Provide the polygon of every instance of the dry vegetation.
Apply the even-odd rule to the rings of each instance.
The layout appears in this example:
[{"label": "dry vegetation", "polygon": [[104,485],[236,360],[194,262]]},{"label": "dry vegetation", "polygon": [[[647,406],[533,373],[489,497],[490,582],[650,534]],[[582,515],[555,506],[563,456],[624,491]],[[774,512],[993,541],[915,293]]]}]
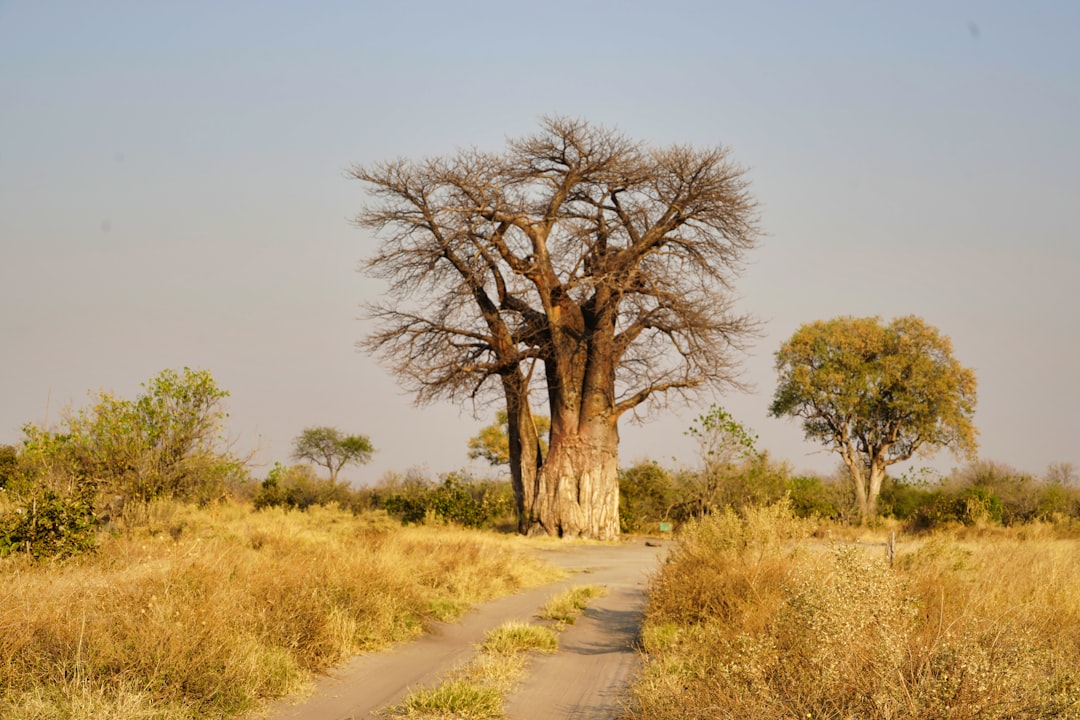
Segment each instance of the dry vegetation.
[{"label": "dry vegetation", "polygon": [[627,718],[646,720],[825,718],[1077,718],[1080,708],[1080,544],[1046,526],[941,534],[900,546],[894,567],[888,567],[881,544],[823,543],[807,539],[812,528],[782,505],[719,515],[687,528],[671,559],[654,577],[644,634],[647,665],[635,684]]},{"label": "dry vegetation", "polygon": [[60,563],[34,563],[16,554],[0,562],[0,717],[27,720],[73,718],[227,718],[249,710],[265,700],[301,690],[312,675],[351,654],[381,647],[421,632],[426,621],[456,617],[473,603],[552,579],[554,572],[521,550],[519,539],[448,528],[401,528],[382,515],[357,518],[332,508],[313,508],[305,513],[272,510],[256,513],[232,503],[201,510],[172,502],[153,505],[145,527],[105,540],[97,553]]},{"label": "dry vegetation", "polygon": [[538,617],[551,625],[514,622],[508,622],[488,632],[475,657],[463,666],[452,669],[437,686],[413,690],[399,705],[384,710],[381,717],[413,720],[502,720],[506,717],[503,708],[504,697],[511,692],[526,672],[528,653],[553,653],[558,651],[558,633],[574,622],[592,599],[606,594],[606,588],[590,585],[575,587],[551,598],[539,612]]}]

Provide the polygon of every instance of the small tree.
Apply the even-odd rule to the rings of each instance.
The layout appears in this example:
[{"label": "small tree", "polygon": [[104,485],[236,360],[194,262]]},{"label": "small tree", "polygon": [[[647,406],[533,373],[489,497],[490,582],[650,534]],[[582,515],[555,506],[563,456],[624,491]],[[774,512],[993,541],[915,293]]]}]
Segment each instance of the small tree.
[{"label": "small tree", "polygon": [[679,509],[687,516],[701,516],[725,506],[736,506],[752,500],[758,493],[748,491],[748,486],[762,479],[763,471],[768,469],[768,463],[756,449],[757,437],[722,407],[714,403],[708,412],[698,417],[685,434],[698,442],[701,467],[698,472],[683,473]]},{"label": "small tree", "polygon": [[305,429],[294,441],[292,456],[293,460],[310,462],[325,468],[329,471],[330,481],[336,483],[338,474],[343,467],[349,464],[362,465],[369,461],[374,450],[369,439],[362,435],[346,435],[332,427],[320,426]]},{"label": "small tree", "polygon": [[779,383],[769,411],[773,417],[802,417],[806,438],[823,443],[839,453],[852,477],[862,522],[877,516],[877,500],[888,466],[909,459],[917,452],[949,447],[958,453],[974,453],[977,432],[972,422],[976,399],[976,380],[972,371],[961,366],[953,356],[950,339],[918,317],[907,316],[883,326],[878,318],[841,318],[804,325],[775,354]]},{"label": "small tree", "polygon": [[[496,414],[495,422],[482,428],[477,435],[468,440],[468,458],[473,459],[485,459],[493,466],[510,465],[510,446],[508,428],[508,414],[506,410],[499,410]],[[550,419],[543,415],[531,415],[539,443],[539,450],[541,458],[547,454],[548,447],[546,437],[550,430]]]}]

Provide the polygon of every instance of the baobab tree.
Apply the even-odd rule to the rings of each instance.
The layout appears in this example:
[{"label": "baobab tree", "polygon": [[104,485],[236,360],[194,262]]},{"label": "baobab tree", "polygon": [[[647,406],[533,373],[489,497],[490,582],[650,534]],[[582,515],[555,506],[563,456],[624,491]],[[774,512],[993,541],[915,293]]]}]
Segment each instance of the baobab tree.
[{"label": "baobab tree", "polygon": [[[750,316],[733,311],[732,283],[758,235],[757,212],[742,168],[730,160],[727,148],[649,147],[612,130],[575,119],[547,118],[536,135],[509,141],[502,154],[465,149],[451,156],[415,161],[402,159],[353,168],[350,175],[366,183],[373,198],[356,222],[382,237],[380,248],[364,263],[367,272],[390,283],[386,300],[369,307],[379,328],[360,344],[378,355],[422,403],[440,399],[483,402],[500,396],[507,410],[512,475],[521,531],[604,539],[618,536],[618,419],[705,387],[724,389],[738,385],[738,354],[758,326]],[[546,398],[551,422],[548,454],[541,456],[530,402],[535,391]]]}]

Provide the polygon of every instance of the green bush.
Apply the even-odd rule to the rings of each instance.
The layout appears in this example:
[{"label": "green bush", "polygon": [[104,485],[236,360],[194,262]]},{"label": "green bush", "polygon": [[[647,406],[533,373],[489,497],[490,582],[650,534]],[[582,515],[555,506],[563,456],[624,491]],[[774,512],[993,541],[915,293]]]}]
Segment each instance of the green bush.
[{"label": "green bush", "polygon": [[121,496],[125,502],[143,503],[162,497],[205,502],[221,497],[230,479],[244,472],[243,464],[225,451],[223,435],[226,413],[221,403],[229,394],[218,388],[208,371],[184,369],[180,372],[166,370],[143,385],[144,391],[132,401],[102,391],[93,405],[65,417],[61,433],[31,424],[25,425],[22,453],[26,468],[36,481],[66,495],[88,477],[104,496]]},{"label": "green bush", "polygon": [[414,483],[391,492],[376,493],[377,503],[391,515],[406,523],[420,523],[433,516],[443,521],[476,528],[492,527],[498,521],[512,513],[513,500],[508,483],[476,482],[463,473],[452,472],[443,476],[441,484]]},{"label": "green bush", "polygon": [[816,517],[820,518],[837,519],[841,517],[845,491],[835,483],[828,482],[815,475],[801,475],[788,478],[786,484],[787,493],[794,513],[801,518]]},{"label": "green bush", "polygon": [[95,548],[97,523],[93,513],[93,505],[90,499],[81,495],[62,496],[48,489],[43,489],[15,505],[11,510],[0,515],[0,556],[20,552],[38,559],[53,557],[69,557]]},{"label": "green bush", "polygon": [[303,510],[316,505],[324,506],[335,503],[341,507],[356,511],[367,509],[366,497],[356,491],[346,483],[318,477],[309,465],[284,466],[276,462],[255,494],[252,501],[255,508],[280,507]]},{"label": "green bush", "polygon": [[989,522],[1000,523],[1004,517],[1005,507],[1001,500],[990,487],[974,486],[963,490],[955,502],[955,518],[966,525],[972,525]]},{"label": "green bush", "polygon": [[626,533],[642,532],[648,529],[654,529],[659,522],[667,520],[672,507],[677,504],[678,493],[675,480],[671,473],[654,461],[644,461],[619,472],[619,511],[621,532]]},{"label": "green bush", "polygon": [[20,474],[20,468],[18,458],[18,449],[10,445],[0,445],[0,490],[4,489],[10,484],[14,484],[17,480]]}]

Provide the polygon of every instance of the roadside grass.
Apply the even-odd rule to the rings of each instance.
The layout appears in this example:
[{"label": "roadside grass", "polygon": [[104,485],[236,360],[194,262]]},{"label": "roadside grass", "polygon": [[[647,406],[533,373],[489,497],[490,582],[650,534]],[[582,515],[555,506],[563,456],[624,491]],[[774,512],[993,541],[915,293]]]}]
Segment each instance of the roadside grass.
[{"label": "roadside grass", "polygon": [[590,585],[571,588],[565,592],[552,598],[544,605],[539,614],[540,618],[552,621],[560,625],[566,625],[573,624],[578,616],[587,606],[589,601],[604,594],[607,589],[597,586]]},{"label": "roadside grass", "polygon": [[272,509],[255,513],[241,505],[225,504],[202,508],[163,502],[150,508],[143,527],[105,539],[97,553],[62,563],[32,563],[14,555],[0,560],[0,717],[27,720],[139,718],[169,720],[236,717],[257,708],[262,702],[304,690],[314,675],[353,654],[378,649],[421,633],[427,622],[456,618],[475,603],[558,578],[563,573],[541,562],[513,537],[446,527],[402,528],[381,513],[358,517],[336,508],[314,507],[303,513]]},{"label": "roadside grass", "polygon": [[[558,651],[558,632],[565,628],[587,607],[588,600],[603,595],[607,589],[597,586],[578,586],[551,598],[538,615],[553,622],[553,626],[532,623],[508,622],[487,632],[476,656],[462,667],[452,670],[440,684],[434,687],[414,690],[399,704],[381,713],[384,718],[405,718],[412,720],[497,720],[504,718],[503,701],[525,674],[527,655],[532,652],[553,653]],[[548,617],[548,607],[559,608],[559,618]]]},{"label": "roadside grass", "polygon": [[760,719],[877,717],[897,720],[943,718],[1080,718],[1080,550],[1074,537],[1061,538],[1047,526],[975,534],[965,530],[900,542],[895,563],[890,568],[881,544],[821,543],[806,539],[812,527],[793,518],[786,504],[717,516],[690,527],[680,537],[670,559],[652,579],[643,637],[645,666],[633,685],[624,720],[688,720],[723,717]]},{"label": "roadside grass", "polygon": [[538,625],[518,622],[509,622],[488,633],[480,648],[481,652],[490,655],[512,655],[530,651],[555,652],[559,646],[556,634],[546,627]]},{"label": "roadside grass", "polygon": [[414,693],[402,704],[400,717],[417,718],[453,718],[457,720],[496,720],[502,717],[502,694],[498,688],[482,685],[468,678],[460,678],[445,682],[434,688],[420,690]]}]

